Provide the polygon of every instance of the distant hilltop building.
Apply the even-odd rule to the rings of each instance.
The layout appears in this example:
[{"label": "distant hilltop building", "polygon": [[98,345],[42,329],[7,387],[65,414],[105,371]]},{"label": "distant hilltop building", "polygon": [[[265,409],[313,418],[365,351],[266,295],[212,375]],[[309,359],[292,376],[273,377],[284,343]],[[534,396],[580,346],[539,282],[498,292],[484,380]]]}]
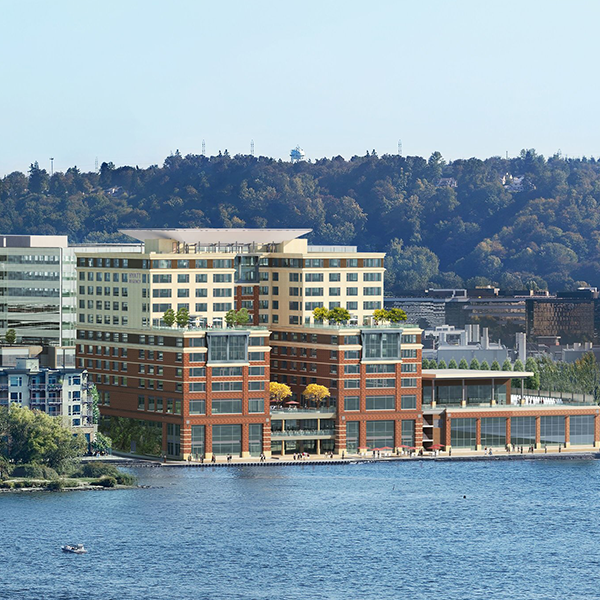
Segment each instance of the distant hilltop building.
[{"label": "distant hilltop building", "polygon": [[297,148],[292,149],[290,153],[291,162],[293,163],[298,162],[305,159],[305,152],[301,149],[299,145],[295,147]]},{"label": "distant hilltop building", "polygon": [[444,187],[457,188],[458,184],[457,180],[451,177],[447,177],[443,178],[440,178],[438,182],[437,183],[437,187]]}]

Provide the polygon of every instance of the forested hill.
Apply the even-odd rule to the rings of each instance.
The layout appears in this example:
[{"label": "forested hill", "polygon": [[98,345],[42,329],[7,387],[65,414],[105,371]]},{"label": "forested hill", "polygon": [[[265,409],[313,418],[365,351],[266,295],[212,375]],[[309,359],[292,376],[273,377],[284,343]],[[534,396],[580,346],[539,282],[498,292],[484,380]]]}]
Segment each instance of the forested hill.
[{"label": "forested hill", "polygon": [[311,242],[358,245],[362,250],[384,250],[389,252],[387,293],[421,289],[433,285],[444,287],[496,283],[508,290],[536,286],[556,290],[600,283],[600,161],[585,159],[545,158],[530,150],[513,159],[459,160],[446,164],[439,152],[427,159],[419,157],[379,156],[373,153],[347,161],[340,157],[293,164],[262,157],[221,155],[213,157],[173,154],[162,165],[143,169],[103,163],[99,173],[82,173],[75,167],[51,177],[34,162],[27,174],[14,172],[0,180],[0,233],[68,234],[71,241],[119,241],[118,228],[134,227],[312,227]]}]

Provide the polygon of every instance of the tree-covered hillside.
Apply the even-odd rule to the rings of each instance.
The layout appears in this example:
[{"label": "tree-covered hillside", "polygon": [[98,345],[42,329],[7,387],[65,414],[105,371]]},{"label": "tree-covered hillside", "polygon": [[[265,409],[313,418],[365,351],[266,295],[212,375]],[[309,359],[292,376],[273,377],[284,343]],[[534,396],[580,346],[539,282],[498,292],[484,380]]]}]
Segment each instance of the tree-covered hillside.
[{"label": "tree-covered hillside", "polygon": [[347,161],[340,157],[292,164],[263,157],[221,155],[213,157],[173,154],[162,165],[144,169],[103,163],[99,173],[82,173],[75,167],[51,177],[34,162],[28,174],[12,173],[0,180],[0,233],[67,234],[73,242],[123,240],[117,229],[132,227],[312,227],[311,242],[358,245],[361,250],[387,250],[387,293],[421,289],[432,285],[448,287],[494,283],[507,290],[549,286],[553,290],[600,283],[600,162],[593,159],[566,159],[558,155],[547,159],[530,150],[513,159],[492,158],[459,160],[446,164],[439,152],[426,159],[419,157],[377,156],[375,152]]}]

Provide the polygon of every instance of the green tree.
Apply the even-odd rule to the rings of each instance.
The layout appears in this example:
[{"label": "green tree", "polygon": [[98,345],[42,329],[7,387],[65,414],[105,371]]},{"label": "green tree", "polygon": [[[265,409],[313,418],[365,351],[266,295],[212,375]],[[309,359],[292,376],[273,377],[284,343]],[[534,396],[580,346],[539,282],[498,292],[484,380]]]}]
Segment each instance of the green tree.
[{"label": "green tree", "polygon": [[112,446],[112,442],[111,438],[105,435],[98,431],[92,445],[92,450],[99,452],[110,453]]},{"label": "green tree", "polygon": [[328,311],[327,320],[331,323],[335,323],[337,324],[346,322],[350,320],[351,316],[349,311],[343,308],[339,307],[335,307]]},{"label": "green tree", "polygon": [[600,368],[593,353],[591,352],[585,354],[573,364],[574,373],[580,392],[588,395],[592,395],[596,404],[600,399]]},{"label": "green tree", "polygon": [[438,364],[436,360],[432,358],[432,359],[429,360],[429,369],[436,369],[438,368]]},{"label": "green tree", "polygon": [[[513,372],[522,372],[525,370],[524,366],[522,362],[518,357],[514,362],[513,367]],[[513,379],[512,382],[512,387],[519,390],[522,384],[522,380],[520,379]]]},{"label": "green tree", "polygon": [[84,454],[87,448],[87,444],[83,436],[79,435],[74,436],[71,430],[62,425],[60,417],[52,417],[40,411],[34,411],[11,404],[11,408],[0,408],[0,455],[15,463],[33,463],[44,464],[60,471],[68,461]]},{"label": "green tree", "polygon": [[387,311],[388,313],[388,319],[391,323],[395,323],[402,322],[407,320],[407,316],[404,310],[397,308],[392,308]]},{"label": "green tree", "polygon": [[488,362],[486,361],[488,360],[485,360],[481,362],[480,366],[480,370],[490,370],[490,367]]},{"label": "green tree", "polygon": [[239,326],[243,326],[248,324],[250,320],[250,316],[248,310],[245,308],[237,310],[233,309],[228,311],[225,316],[226,324],[230,327]]},{"label": "green tree", "polygon": [[16,343],[16,331],[13,329],[8,329],[5,334],[5,339],[6,343],[12,345]]},{"label": "green tree", "polygon": [[480,364],[477,358],[473,358],[469,366],[470,370],[479,370],[480,368]]},{"label": "green tree", "polygon": [[163,315],[162,319],[166,326],[171,328],[174,324],[176,320],[176,315],[173,309],[169,308]]},{"label": "green tree", "polygon": [[494,360],[491,365],[491,370],[498,371],[500,371],[500,365],[498,361],[496,360]]},{"label": "green tree", "polygon": [[509,359],[508,358],[503,362],[501,371],[512,371],[512,365]]},{"label": "green tree", "polygon": [[448,369],[458,369],[458,365],[455,359],[453,357],[448,364]]},{"label": "green tree", "polygon": [[437,367],[439,369],[447,369],[447,367],[446,363],[444,359],[443,359],[439,361]]},{"label": "green tree", "polygon": [[526,360],[525,370],[533,373],[533,375],[527,378],[525,384],[527,389],[538,390],[540,387],[540,377],[538,365],[534,358],[531,357]]},{"label": "green tree", "polygon": [[187,308],[183,307],[176,312],[175,319],[179,327],[186,327],[189,323],[189,312]]},{"label": "green tree", "polygon": [[466,359],[464,357],[460,360],[458,368],[464,370],[469,369],[469,365]]},{"label": "green tree", "polygon": [[423,358],[422,361],[422,369],[428,369],[430,368],[429,363],[430,365],[430,361],[426,358]]},{"label": "green tree", "polygon": [[94,424],[98,424],[100,419],[99,400],[99,393],[95,385],[91,384],[92,386],[89,393],[92,399],[92,412],[93,416],[92,419]]},{"label": "green tree", "polygon": [[313,317],[316,323],[317,322],[322,322],[328,318],[329,310],[323,307],[318,307],[313,310]]}]

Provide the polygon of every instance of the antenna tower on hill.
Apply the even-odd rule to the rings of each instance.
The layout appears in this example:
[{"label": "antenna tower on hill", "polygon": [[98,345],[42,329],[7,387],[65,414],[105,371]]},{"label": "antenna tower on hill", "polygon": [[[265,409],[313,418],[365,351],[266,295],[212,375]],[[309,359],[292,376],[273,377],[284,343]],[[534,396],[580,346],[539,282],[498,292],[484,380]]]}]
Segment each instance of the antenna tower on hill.
[{"label": "antenna tower on hill", "polygon": [[252,138],[251,143],[251,148],[250,152],[251,156],[254,156],[255,150],[254,141]]},{"label": "antenna tower on hill", "polygon": [[401,156],[402,156],[402,141],[400,140],[398,140],[398,155]]},{"label": "antenna tower on hill", "polygon": [[205,152],[206,148],[205,144],[205,140],[203,138],[202,143],[202,155],[205,156]]}]

